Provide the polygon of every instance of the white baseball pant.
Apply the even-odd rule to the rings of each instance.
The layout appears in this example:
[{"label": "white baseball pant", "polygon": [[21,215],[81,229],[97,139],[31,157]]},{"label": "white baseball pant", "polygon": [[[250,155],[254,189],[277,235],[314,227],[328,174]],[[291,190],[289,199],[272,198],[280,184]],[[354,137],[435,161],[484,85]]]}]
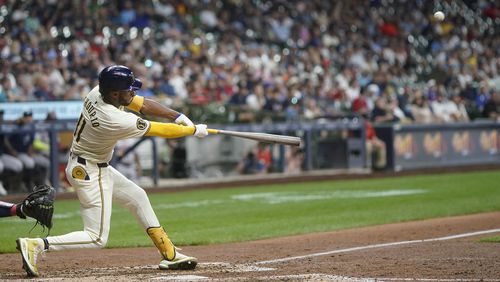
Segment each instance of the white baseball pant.
[{"label": "white baseball pant", "polygon": [[80,210],[84,225],[83,231],[78,231],[59,236],[50,236],[46,238],[49,244],[49,250],[58,250],[82,248],[101,248],[105,246],[107,242],[110,229],[110,223],[112,208],[112,200],[115,199],[118,203],[127,208],[134,214],[144,230],[150,227],[159,227],[160,224],[153,210],[148,197],[145,191],[120,173],[114,167],[101,165],[84,160],[71,154],[66,169],[66,175],[70,183],[75,189],[80,202]]}]

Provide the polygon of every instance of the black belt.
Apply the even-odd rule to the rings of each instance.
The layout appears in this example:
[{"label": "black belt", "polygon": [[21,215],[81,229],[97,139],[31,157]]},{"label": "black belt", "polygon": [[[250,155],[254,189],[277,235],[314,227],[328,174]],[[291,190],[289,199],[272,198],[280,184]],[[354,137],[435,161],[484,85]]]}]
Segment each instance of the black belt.
[{"label": "black belt", "polygon": [[[83,165],[86,165],[86,159],[82,157],[78,156],[77,157],[77,162]],[[106,163],[97,163],[97,166],[101,168],[107,167],[110,164]]]}]

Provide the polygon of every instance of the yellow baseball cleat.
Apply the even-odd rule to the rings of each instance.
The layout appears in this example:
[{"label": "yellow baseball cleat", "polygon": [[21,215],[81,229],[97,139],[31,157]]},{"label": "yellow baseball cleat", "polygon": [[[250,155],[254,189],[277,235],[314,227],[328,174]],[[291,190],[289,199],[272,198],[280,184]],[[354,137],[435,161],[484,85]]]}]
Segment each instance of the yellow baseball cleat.
[{"label": "yellow baseball cleat", "polygon": [[17,248],[21,253],[23,261],[23,269],[25,269],[29,277],[38,277],[39,275],[37,267],[37,259],[38,255],[44,251],[44,242],[40,239],[20,238],[16,240]]},{"label": "yellow baseball cleat", "polygon": [[179,252],[176,252],[176,257],[172,260],[165,260],[167,259],[162,260],[159,264],[159,269],[166,270],[194,270],[197,264],[197,258],[184,255]]}]

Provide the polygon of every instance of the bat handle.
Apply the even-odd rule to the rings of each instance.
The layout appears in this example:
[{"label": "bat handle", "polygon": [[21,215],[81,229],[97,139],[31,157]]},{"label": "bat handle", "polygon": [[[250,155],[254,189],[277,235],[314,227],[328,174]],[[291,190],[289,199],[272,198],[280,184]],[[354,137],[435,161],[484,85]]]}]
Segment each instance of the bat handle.
[{"label": "bat handle", "polygon": [[215,129],[207,129],[208,133],[211,134],[218,134],[219,132],[219,130]]}]

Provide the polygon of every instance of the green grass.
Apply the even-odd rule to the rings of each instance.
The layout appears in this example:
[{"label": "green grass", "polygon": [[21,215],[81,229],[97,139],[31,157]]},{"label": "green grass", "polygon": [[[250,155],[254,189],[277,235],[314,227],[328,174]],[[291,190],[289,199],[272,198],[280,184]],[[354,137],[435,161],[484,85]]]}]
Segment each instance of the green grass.
[{"label": "green grass", "polygon": [[[500,210],[500,171],[488,171],[454,174],[447,174],[395,177],[391,178],[317,182],[234,188],[158,194],[150,194],[150,199],[158,217],[170,236],[177,245],[196,245],[260,239],[287,235],[300,234],[430,218],[477,213]],[[141,229],[132,215],[115,203],[111,223],[111,231],[107,247],[153,246],[145,232]],[[29,233],[33,222],[12,217],[0,219],[0,252],[15,252],[15,239],[19,237],[43,235],[39,226]],[[57,235],[83,229],[79,213],[79,203],[75,200],[57,200],[54,223],[56,224],[50,234]]]},{"label": "green grass", "polygon": [[500,243],[500,236],[493,236],[495,237],[490,237],[481,239],[480,242],[495,243]]}]

